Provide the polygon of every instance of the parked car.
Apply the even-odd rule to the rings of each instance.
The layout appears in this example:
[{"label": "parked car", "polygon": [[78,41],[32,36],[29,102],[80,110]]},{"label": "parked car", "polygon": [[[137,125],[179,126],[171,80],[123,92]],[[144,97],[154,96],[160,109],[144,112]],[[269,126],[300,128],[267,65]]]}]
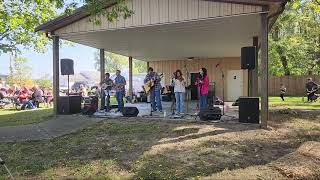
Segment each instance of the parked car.
[{"label": "parked car", "polygon": [[89,83],[85,81],[78,81],[74,83],[71,87],[71,89],[73,89],[77,91],[80,87],[81,83],[82,84],[87,88],[89,88]]}]

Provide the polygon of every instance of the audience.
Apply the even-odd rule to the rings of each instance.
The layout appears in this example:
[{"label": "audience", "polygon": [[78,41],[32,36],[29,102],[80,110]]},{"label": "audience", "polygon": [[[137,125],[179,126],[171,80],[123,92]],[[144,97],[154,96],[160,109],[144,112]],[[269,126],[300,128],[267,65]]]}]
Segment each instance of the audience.
[{"label": "audience", "polygon": [[44,96],[43,90],[38,87],[39,86],[35,86],[31,89],[33,89],[32,99],[34,104],[37,108],[39,108],[39,104],[43,102],[44,102],[43,94]]}]

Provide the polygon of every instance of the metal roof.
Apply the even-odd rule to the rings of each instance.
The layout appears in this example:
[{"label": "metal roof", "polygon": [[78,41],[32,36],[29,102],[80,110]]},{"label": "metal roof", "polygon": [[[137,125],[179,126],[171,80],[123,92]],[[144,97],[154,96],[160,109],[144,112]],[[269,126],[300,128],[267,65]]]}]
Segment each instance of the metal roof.
[{"label": "metal roof", "polygon": [[[89,12],[85,10],[86,9],[82,7],[77,9],[70,14],[68,15],[64,15],[56,18],[43,24],[38,26],[35,30],[36,32],[41,31],[48,33],[52,33],[56,30],[66,26],[72,23],[80,20],[91,15],[90,14]],[[241,4],[256,5],[268,6],[277,5],[277,12],[282,12],[283,9],[281,9],[287,1],[288,0],[205,0],[208,1],[224,2],[229,3],[237,3]],[[110,1],[106,1],[106,8],[110,7],[116,4],[114,0],[108,0]]]}]

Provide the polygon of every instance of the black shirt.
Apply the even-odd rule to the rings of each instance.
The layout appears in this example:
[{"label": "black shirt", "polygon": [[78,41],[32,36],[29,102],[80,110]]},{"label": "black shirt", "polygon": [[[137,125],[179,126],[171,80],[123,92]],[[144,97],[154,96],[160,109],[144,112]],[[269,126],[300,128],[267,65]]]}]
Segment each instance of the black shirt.
[{"label": "black shirt", "polygon": [[318,85],[312,81],[306,83],[306,88],[308,91],[312,91],[313,89],[318,87]]}]

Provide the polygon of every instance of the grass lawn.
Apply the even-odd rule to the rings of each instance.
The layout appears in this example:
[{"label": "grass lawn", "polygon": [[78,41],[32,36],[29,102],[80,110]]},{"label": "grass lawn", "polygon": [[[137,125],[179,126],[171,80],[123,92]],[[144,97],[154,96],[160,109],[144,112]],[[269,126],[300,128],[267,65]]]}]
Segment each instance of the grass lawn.
[{"label": "grass lawn", "polygon": [[281,108],[300,109],[304,109],[319,110],[320,108],[320,101],[309,103],[311,102],[307,102],[307,97],[285,97],[285,101],[283,102],[280,97],[270,97],[269,99],[269,103],[271,108]]},{"label": "grass lawn", "polygon": [[53,112],[52,108],[41,108],[34,110],[17,110],[13,108],[11,109],[0,109],[0,126],[12,126],[29,124],[36,123],[46,120],[50,117],[52,116]]},{"label": "grass lawn", "polygon": [[[0,156],[7,161],[7,165],[12,171],[15,177],[19,179],[159,179],[185,179],[189,178],[200,179],[282,179],[290,178],[297,179],[316,179],[320,177],[320,156],[319,151],[309,151],[305,154],[302,146],[306,142],[312,144],[320,141],[320,131],[319,112],[292,114],[284,114],[280,111],[271,113],[270,130],[262,130],[255,125],[232,123],[209,123],[156,120],[146,121],[135,119],[105,121],[85,130],[51,140],[9,143],[0,143]],[[7,178],[4,170],[0,167],[0,179]]]}]

